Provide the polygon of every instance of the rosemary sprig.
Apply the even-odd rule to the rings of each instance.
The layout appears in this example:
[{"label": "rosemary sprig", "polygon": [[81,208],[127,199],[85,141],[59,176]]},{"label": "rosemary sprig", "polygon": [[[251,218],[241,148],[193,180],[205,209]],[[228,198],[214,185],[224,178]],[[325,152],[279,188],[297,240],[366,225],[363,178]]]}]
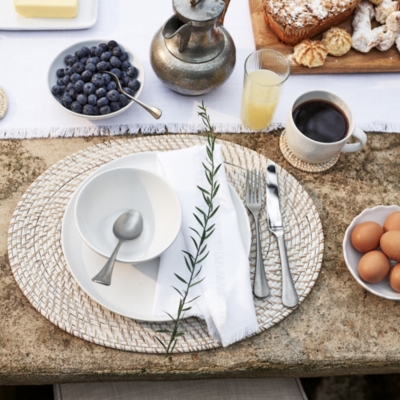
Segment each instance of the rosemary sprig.
[{"label": "rosemary sprig", "polygon": [[215,178],[222,164],[215,166],[214,161],[215,135],[203,101],[198,114],[201,117],[206,129],[207,137],[207,147],[206,145],[207,156],[206,163],[202,163],[209,186],[208,190],[198,186],[198,188],[201,192],[207,207],[205,212],[198,206],[193,214],[199,226],[197,229],[190,227],[194,234],[191,238],[196,250],[194,254],[183,250],[185,263],[190,275],[184,278],[175,273],[176,278],[185,284],[186,288],[183,291],[173,287],[181,297],[179,303],[176,318],[167,312],[173,323],[172,329],[157,330],[157,332],[164,333],[169,335],[168,343],[164,343],[161,338],[155,337],[165,350],[165,356],[168,357],[173,351],[179,338],[186,333],[180,330],[180,325],[185,313],[192,308],[189,304],[196,300],[199,296],[187,301],[190,289],[202,282],[205,278],[200,279],[199,276],[202,270],[202,262],[206,259],[209,254],[207,247],[206,241],[213,233],[215,229],[215,223],[209,226],[210,220],[214,217],[220,206],[214,207],[214,199],[218,192],[220,186]]}]

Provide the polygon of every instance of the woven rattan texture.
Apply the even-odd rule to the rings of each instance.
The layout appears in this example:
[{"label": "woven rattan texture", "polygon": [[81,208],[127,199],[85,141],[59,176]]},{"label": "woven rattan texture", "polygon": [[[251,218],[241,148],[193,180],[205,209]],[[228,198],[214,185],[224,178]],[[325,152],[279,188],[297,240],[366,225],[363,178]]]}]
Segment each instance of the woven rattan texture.
[{"label": "woven rattan texture", "polygon": [[1,86],[0,89],[0,119],[4,117],[7,111],[8,107],[8,99],[7,95],[5,91]]},{"label": "woven rattan texture", "polygon": [[284,130],[280,137],[280,148],[282,153],[285,158],[291,165],[300,170],[307,172],[312,172],[316,173],[325,171],[331,168],[336,164],[339,159],[340,155],[326,162],[316,164],[308,163],[300,159],[293,154],[290,149],[288,145],[286,135]]},{"label": "woven rattan texture", "polygon": [[[69,200],[79,185],[90,173],[103,164],[129,154],[147,151],[164,151],[183,148],[205,143],[203,137],[188,135],[169,135],[165,136],[153,136],[135,139],[117,140],[85,149],[62,160],[43,173],[28,189],[17,206],[9,226],[8,248],[10,263],[15,278],[21,289],[34,307],[48,319],[62,329],[76,336],[101,345],[124,350],[151,353],[162,353],[163,349],[155,339],[155,331],[171,323],[148,323],[136,321],[113,313],[94,302],[80,287],[68,271],[61,247],[61,233],[62,219]],[[301,303],[314,285],[321,267],[323,252],[323,233],[318,213],[310,197],[297,181],[284,170],[278,167],[281,202],[289,260]],[[275,238],[268,231],[265,219],[261,219],[262,244],[266,270],[271,290],[271,296],[265,300],[254,299],[261,332],[280,321],[293,311],[281,305],[281,273],[279,253]],[[254,151],[226,142],[221,142],[228,178],[240,196],[244,198],[246,168],[260,168],[265,170],[267,159]],[[219,347],[208,334],[205,323],[197,318],[189,318],[183,322],[182,328],[187,334],[177,342],[175,352],[195,351]],[[252,222],[253,240],[250,258],[253,279],[255,259],[254,226]]]}]

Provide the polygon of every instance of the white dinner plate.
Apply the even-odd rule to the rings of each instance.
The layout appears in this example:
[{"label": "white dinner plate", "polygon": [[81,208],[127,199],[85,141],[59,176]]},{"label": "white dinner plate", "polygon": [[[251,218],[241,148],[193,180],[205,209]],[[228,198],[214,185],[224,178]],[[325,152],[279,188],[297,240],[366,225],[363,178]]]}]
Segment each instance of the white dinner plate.
[{"label": "white dinner plate", "polygon": [[[65,258],[70,271],[83,290],[95,301],[111,311],[129,318],[145,321],[168,321],[170,317],[154,317],[152,313],[159,262],[158,258],[147,262],[133,265],[116,262],[113,274],[113,282],[109,287],[93,283],[91,278],[96,275],[106,262],[106,258],[102,257],[87,246],[80,237],[74,221],[74,209],[79,187],[72,197],[66,209],[62,225],[62,247]],[[111,169],[125,167],[133,167],[157,173],[156,152],[144,152],[123,157],[104,165],[95,171],[90,177]],[[247,212],[239,196],[230,184],[231,194],[238,218],[239,226],[245,249],[249,255],[251,243],[251,231]]]},{"label": "white dinner plate", "polygon": [[74,18],[69,19],[37,18],[26,18],[18,14],[15,10],[13,0],[0,0],[0,30],[73,30],[86,29],[91,27],[97,22],[98,8],[98,0],[81,0],[79,3],[78,15]]}]

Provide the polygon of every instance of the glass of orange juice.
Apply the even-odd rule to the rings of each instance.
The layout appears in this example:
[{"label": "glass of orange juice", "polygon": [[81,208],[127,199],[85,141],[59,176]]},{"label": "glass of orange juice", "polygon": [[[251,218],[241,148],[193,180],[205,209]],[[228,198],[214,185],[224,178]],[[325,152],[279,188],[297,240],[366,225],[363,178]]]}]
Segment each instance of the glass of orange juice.
[{"label": "glass of orange juice", "polygon": [[245,62],[244,80],[242,98],[242,103],[241,118],[243,123],[247,128],[257,131],[263,130],[269,126],[272,120],[280,95],[283,85],[290,75],[290,64],[286,57],[276,51],[267,49],[263,49],[254,52],[248,56]]}]

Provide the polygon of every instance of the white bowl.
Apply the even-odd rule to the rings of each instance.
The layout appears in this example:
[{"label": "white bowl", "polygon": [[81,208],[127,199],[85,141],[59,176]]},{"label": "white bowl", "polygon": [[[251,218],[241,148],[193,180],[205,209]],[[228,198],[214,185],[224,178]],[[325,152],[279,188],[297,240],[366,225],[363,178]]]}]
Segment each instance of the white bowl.
[{"label": "white bowl", "polygon": [[[392,213],[400,210],[400,206],[394,205],[389,206],[379,206],[366,209],[356,217],[353,220],[345,232],[343,243],[343,248],[344,258],[347,266],[354,279],[364,288],[370,292],[385,299],[396,300],[400,300],[400,294],[392,289],[387,278],[380,282],[376,283],[367,283],[361,279],[358,273],[358,265],[359,261],[363,255],[363,253],[357,251],[351,244],[351,235],[355,227],[362,222],[371,221],[376,222],[382,226],[388,216]],[[392,262],[392,266],[396,263]]]},{"label": "white bowl", "polygon": [[113,225],[115,221],[121,214],[129,209],[136,209],[142,214],[143,222],[143,232],[137,239],[123,243],[117,257],[117,261],[128,263],[135,263],[147,261],[156,258],[173,243],[181,227],[181,207],[177,195],[169,184],[159,176],[144,170],[126,167],[109,170],[86,180],[79,190],[75,206],[75,221],[79,234],[87,245],[100,255],[109,258],[118,241],[113,232]]},{"label": "white bowl", "polygon": [[[126,106],[117,111],[104,115],[97,115],[93,116],[76,113],[62,105],[60,99],[51,93],[51,89],[57,82],[57,77],[56,72],[58,69],[66,67],[64,61],[65,56],[69,54],[74,55],[76,51],[85,46],[89,48],[93,46],[97,46],[101,43],[106,43],[110,40],[98,39],[88,40],[76,43],[68,47],[58,54],[49,67],[48,76],[49,93],[58,105],[64,110],[76,116],[92,120],[99,120],[111,118],[124,112],[135,103],[131,100]],[[144,83],[144,69],[140,60],[131,50],[119,43],[118,44],[129,56],[128,61],[138,69],[138,75],[136,79],[142,84],[138,90],[133,97],[138,98],[142,90]]]}]

